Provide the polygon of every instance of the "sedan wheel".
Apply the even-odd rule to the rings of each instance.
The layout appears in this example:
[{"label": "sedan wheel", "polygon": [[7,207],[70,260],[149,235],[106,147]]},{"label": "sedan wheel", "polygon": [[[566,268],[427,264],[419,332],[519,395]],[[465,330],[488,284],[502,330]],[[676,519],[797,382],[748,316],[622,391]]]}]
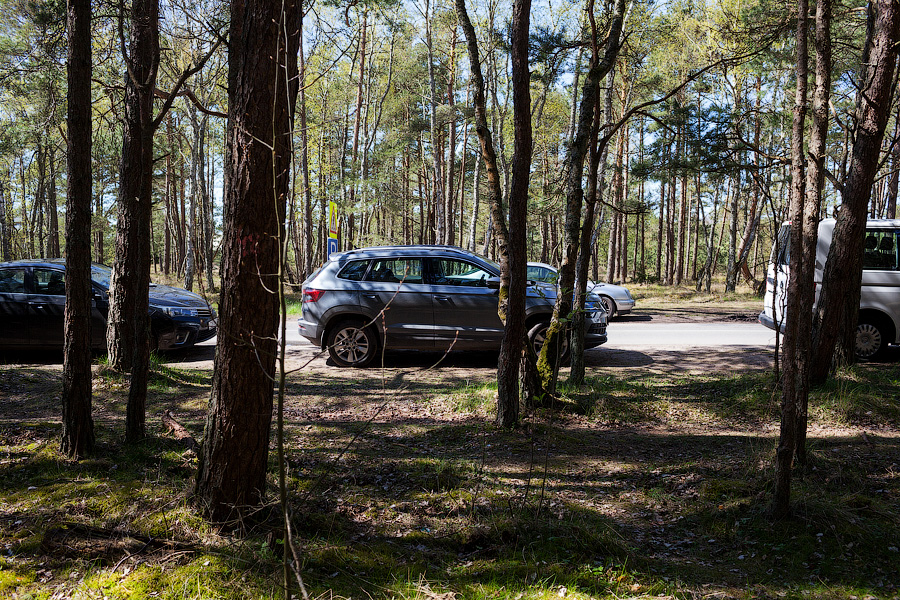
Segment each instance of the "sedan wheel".
[{"label": "sedan wheel", "polygon": [[856,353],[859,358],[864,359],[870,359],[875,357],[882,353],[887,345],[883,334],[879,326],[873,323],[866,322],[862,322],[858,325],[856,337]]},{"label": "sedan wheel", "polygon": [[606,310],[607,314],[607,318],[610,319],[614,317],[616,313],[616,305],[614,301],[608,296],[602,295],[600,298]]},{"label": "sedan wheel", "polygon": [[[535,353],[539,355],[546,339],[547,331],[550,325],[550,322],[541,322],[534,326],[528,333],[528,338],[534,348]],[[559,356],[559,362],[563,363],[569,359],[569,349],[568,336],[564,336],[561,346]]]},{"label": "sedan wheel", "polygon": [[363,367],[369,364],[375,357],[377,350],[377,340],[374,332],[359,321],[346,321],[341,323],[332,330],[328,337],[327,348],[330,356],[337,365],[344,367]]}]

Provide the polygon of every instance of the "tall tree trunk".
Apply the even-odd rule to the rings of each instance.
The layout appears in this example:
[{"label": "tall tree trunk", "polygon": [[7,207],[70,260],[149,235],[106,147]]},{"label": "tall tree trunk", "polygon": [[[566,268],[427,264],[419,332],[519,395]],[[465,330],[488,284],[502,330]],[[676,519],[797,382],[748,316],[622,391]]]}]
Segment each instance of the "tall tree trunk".
[{"label": "tall tree trunk", "polygon": [[301,277],[304,279],[313,273],[313,250],[314,246],[313,227],[313,201],[309,167],[309,137],[306,110],[307,112],[305,85],[306,67],[303,44],[303,15],[301,15],[298,56],[299,60],[299,76],[300,80],[299,97],[300,139],[300,163],[303,209],[302,240],[302,270]]},{"label": "tall tree trunk", "polygon": [[[509,353],[515,349],[508,344],[510,288],[511,281],[509,247],[509,234],[502,204],[502,191],[492,133],[487,121],[484,78],[481,69],[476,35],[468,16],[464,0],[455,0],[456,14],[466,39],[473,80],[473,101],[475,113],[475,128],[479,138],[482,155],[486,167],[488,200],[493,220],[493,227],[500,245],[499,262],[501,269],[501,280],[498,303],[498,315],[506,327],[500,353],[506,353],[498,359],[498,396],[496,422],[505,427],[514,427],[518,422],[518,357]],[[524,283],[524,265],[520,265],[523,271],[521,279]],[[520,328],[520,336],[524,328],[524,318]],[[516,5],[517,12],[522,8]],[[522,310],[524,317],[524,303]]]},{"label": "tall tree trunk", "polygon": [[886,212],[886,218],[891,219],[896,219],[896,212],[898,196],[898,189],[900,189],[900,104],[898,104],[894,125],[893,144],[891,154],[891,171],[888,184],[888,194]]},{"label": "tall tree trunk", "polygon": [[103,193],[98,193],[94,199],[94,212],[96,221],[94,221],[92,226],[94,242],[94,261],[105,264],[105,247],[104,240],[106,229],[106,221],[103,204]]},{"label": "tall tree trunk", "polygon": [[455,170],[457,135],[457,124],[455,104],[455,90],[454,86],[456,78],[455,54],[457,42],[457,29],[452,27],[449,54],[449,68],[447,78],[447,97],[452,116],[448,125],[449,129],[448,144],[448,153],[445,202],[446,228],[445,243],[449,245],[455,245],[454,217],[455,203]]},{"label": "tall tree trunk", "polygon": [[593,22],[593,0],[587,0],[587,13],[592,20],[592,38],[593,50],[590,68],[585,79],[574,140],[568,148],[564,170],[566,205],[564,257],[559,273],[558,290],[551,323],[547,331],[538,364],[542,385],[550,394],[554,394],[559,370],[559,351],[563,346],[561,342],[568,333],[564,324],[570,317],[572,310],[575,271],[579,242],[581,213],[584,190],[582,180],[584,163],[594,121],[593,114],[597,107],[599,92],[599,83],[614,66],[619,50],[625,15],[625,0],[617,0],[610,21],[610,27],[601,58],[596,28]]},{"label": "tall tree trunk", "polygon": [[815,289],[814,278],[819,215],[825,178],[826,145],[829,123],[829,110],[832,62],[831,57],[831,0],[817,0],[816,7],[815,43],[816,52],[815,85],[812,105],[813,121],[808,148],[807,175],[802,226],[802,268],[803,278],[799,286],[800,300],[796,343],[797,373],[797,392],[794,399],[797,409],[796,457],[801,464],[806,464],[806,443],[809,385],[809,353],[812,342],[812,312],[815,300]]},{"label": "tall tree trunk", "polygon": [[0,260],[5,262],[11,260],[12,254],[12,237],[13,229],[10,217],[11,211],[9,210],[5,187],[2,179],[0,179]]},{"label": "tall tree trunk", "polygon": [[125,117],[118,203],[118,215],[113,273],[111,278],[107,338],[110,366],[119,371],[131,373],[128,406],[126,412],[126,441],[133,442],[143,438],[145,430],[145,406],[149,359],[150,222],[152,213],[153,132],[152,104],[159,58],[158,0],[135,0],[131,9],[131,35],[126,60],[128,67],[125,84]]},{"label": "tall tree trunk", "polygon": [[665,223],[666,189],[666,184],[665,179],[661,179],[659,187],[660,191],[659,212],[657,227],[657,242],[656,265],[655,269],[657,282],[663,283],[662,260],[664,249],[664,227]]},{"label": "tall tree trunk", "polygon": [[[64,361],[62,407],[62,424],[61,451],[71,458],[81,458],[93,452],[95,439],[91,409],[92,400],[91,341],[91,309],[92,293],[90,279],[92,177],[90,160],[92,143],[91,120],[91,39],[90,35],[91,7],[90,0],[68,0],[67,121],[68,125],[66,235],[67,246]],[[0,200],[0,209],[6,209]]]},{"label": "tall tree trunk", "polygon": [[791,248],[790,275],[787,294],[788,300],[784,352],[785,367],[782,394],[780,435],[775,459],[775,486],[773,502],[773,516],[780,519],[790,514],[790,493],[792,465],[796,446],[798,407],[798,396],[802,391],[805,384],[801,376],[800,364],[805,359],[797,354],[802,348],[799,336],[801,321],[809,319],[809,312],[803,313],[801,304],[803,297],[800,287],[804,284],[803,237],[803,213],[805,205],[806,176],[805,171],[804,138],[807,92],[808,64],[807,40],[808,28],[808,0],[798,0],[798,11],[796,37],[796,89],[793,120],[791,152],[791,185],[790,212],[792,224],[790,244]]},{"label": "tall tree trunk", "polygon": [[481,171],[483,162],[476,158],[475,163],[475,167],[473,179],[473,201],[472,212],[469,225],[468,250],[472,252],[476,252],[476,227],[480,205],[480,185]]},{"label": "tall tree trunk", "polygon": [[[598,136],[600,128],[600,110],[595,110],[593,116],[594,123],[591,129],[588,162],[589,166],[586,179],[587,187],[587,201],[581,235],[579,251],[576,261],[575,289],[576,309],[574,314],[571,338],[571,365],[569,383],[573,385],[583,385],[585,374],[584,351],[586,319],[584,310],[589,266],[592,256],[593,237],[595,214],[599,199],[598,172],[603,164],[605,178],[605,165],[608,144],[601,149],[597,147]],[[605,106],[603,112],[606,128],[610,128],[612,117],[612,106],[615,69],[611,69],[606,78]]]},{"label": "tall tree trunk", "polygon": [[58,211],[56,185],[56,171],[55,146],[51,145],[48,149],[48,163],[49,175],[47,183],[48,229],[47,249],[46,256],[56,258],[62,256],[60,248]]},{"label": "tall tree trunk", "polygon": [[863,249],[867,208],[891,103],[893,88],[892,84],[896,59],[895,45],[900,27],[900,5],[890,0],[877,0],[869,4],[869,24],[859,80],[863,86],[858,95],[856,116],[857,128],[847,180],[842,191],[843,204],[839,210],[823,278],[823,283],[814,318],[810,381],[817,383],[826,379],[833,360],[839,363],[852,363],[855,359],[855,342],[861,283]]},{"label": "tall tree trunk", "polygon": [[228,95],[229,113],[226,155],[225,219],[222,266],[222,299],[214,374],[196,487],[197,500],[204,515],[213,522],[233,524],[253,511],[264,499],[272,411],[278,298],[267,290],[275,289],[279,262],[290,170],[290,158],[293,109],[298,91],[297,66],[301,4],[292,0],[277,5],[266,0],[234,0],[231,10]]},{"label": "tall tree trunk", "polygon": [[443,197],[443,182],[442,175],[443,171],[442,160],[443,152],[440,142],[440,134],[437,119],[437,108],[438,98],[436,84],[432,35],[433,8],[430,0],[425,0],[425,12],[426,44],[428,52],[428,72],[430,91],[430,99],[429,122],[431,137],[433,176],[433,199],[435,211],[436,244],[447,244],[447,232],[445,208]]}]

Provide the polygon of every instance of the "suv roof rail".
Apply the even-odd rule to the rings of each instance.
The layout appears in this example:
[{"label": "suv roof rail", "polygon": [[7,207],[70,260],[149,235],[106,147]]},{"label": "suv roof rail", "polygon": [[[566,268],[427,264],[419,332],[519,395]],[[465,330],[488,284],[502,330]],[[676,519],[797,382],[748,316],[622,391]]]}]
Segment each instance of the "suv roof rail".
[{"label": "suv roof rail", "polygon": [[395,245],[385,245],[356,248],[336,253],[334,255],[347,255],[355,253],[361,253],[375,251],[403,249],[407,249],[411,250],[420,249],[442,250],[450,252],[455,252],[459,254],[471,254],[469,251],[456,246],[448,245],[426,244],[412,244],[410,245],[399,244]]}]

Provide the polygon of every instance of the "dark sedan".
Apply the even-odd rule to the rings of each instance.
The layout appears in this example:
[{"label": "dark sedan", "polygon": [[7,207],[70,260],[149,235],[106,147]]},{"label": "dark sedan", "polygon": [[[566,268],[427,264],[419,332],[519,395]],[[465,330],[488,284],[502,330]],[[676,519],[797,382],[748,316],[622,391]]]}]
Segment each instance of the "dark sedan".
[{"label": "dark sedan", "polygon": [[[44,260],[37,259],[0,263],[0,348],[61,348],[64,343],[65,261],[61,259]],[[216,313],[201,296],[180,288],[151,284],[150,291],[151,345],[153,349],[164,350],[188,347],[216,336]],[[91,267],[92,301],[92,319],[91,328],[92,346],[100,351],[106,348],[106,317],[108,313],[111,270],[106,266],[94,263]]]}]

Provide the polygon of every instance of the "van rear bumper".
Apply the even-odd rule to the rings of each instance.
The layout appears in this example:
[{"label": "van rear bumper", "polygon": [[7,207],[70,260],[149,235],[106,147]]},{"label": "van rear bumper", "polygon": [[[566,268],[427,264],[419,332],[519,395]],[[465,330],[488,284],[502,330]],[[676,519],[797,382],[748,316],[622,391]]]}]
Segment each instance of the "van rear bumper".
[{"label": "van rear bumper", "polygon": [[763,311],[758,316],[758,322],[764,326],[772,330],[780,329],[781,333],[784,333],[784,322],[782,322],[780,328],[776,326],[775,320]]}]

